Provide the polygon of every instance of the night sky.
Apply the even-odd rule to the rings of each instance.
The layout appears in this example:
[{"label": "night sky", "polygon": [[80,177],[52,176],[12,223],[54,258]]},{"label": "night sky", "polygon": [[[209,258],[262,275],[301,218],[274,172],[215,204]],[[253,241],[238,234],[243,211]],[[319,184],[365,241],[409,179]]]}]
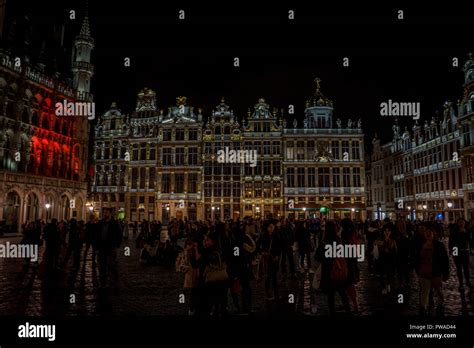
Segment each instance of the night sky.
[{"label": "night sky", "polygon": [[[421,119],[429,119],[437,113],[441,114],[444,101],[461,99],[463,81],[462,66],[469,52],[474,51],[473,29],[474,12],[463,4],[448,6],[431,3],[425,8],[406,7],[399,4],[374,6],[355,4],[345,6],[340,1],[333,5],[304,2],[295,5],[293,1],[276,5],[270,2],[234,2],[213,6],[203,6],[202,2],[171,2],[136,0],[125,4],[108,1],[90,1],[89,8],[92,35],[96,41],[92,60],[96,72],[92,82],[97,112],[103,113],[114,100],[125,113],[133,111],[139,90],[148,86],[156,91],[158,107],[166,109],[174,104],[177,96],[187,96],[189,105],[203,108],[206,116],[218,104],[222,95],[240,119],[263,96],[272,107],[287,108],[289,104],[294,104],[297,119],[302,120],[305,102],[314,91],[314,77],[321,77],[322,92],[334,101],[334,118],[340,117],[346,126],[346,118],[362,118],[364,131],[369,141],[376,131],[385,141],[390,139],[392,119],[380,117],[380,103],[389,99],[404,102],[421,102]],[[39,1],[28,4],[21,0],[7,0],[7,18],[31,9],[37,40],[44,39],[43,31],[55,24],[66,24],[65,53],[68,64],[73,37],[79,32],[85,2],[68,0],[49,6]],[[397,20],[397,9],[404,9],[405,20]],[[68,19],[70,9],[77,10],[76,21]],[[123,67],[124,57],[131,57],[132,67]],[[182,21],[177,18],[179,9],[185,10],[186,19]],[[342,67],[343,57],[350,57],[350,67]],[[240,57],[240,68],[233,67],[233,57]],[[459,57],[459,68],[452,67],[452,57]],[[288,20],[289,9],[295,10],[295,21]],[[413,122],[404,119],[401,126]]]}]

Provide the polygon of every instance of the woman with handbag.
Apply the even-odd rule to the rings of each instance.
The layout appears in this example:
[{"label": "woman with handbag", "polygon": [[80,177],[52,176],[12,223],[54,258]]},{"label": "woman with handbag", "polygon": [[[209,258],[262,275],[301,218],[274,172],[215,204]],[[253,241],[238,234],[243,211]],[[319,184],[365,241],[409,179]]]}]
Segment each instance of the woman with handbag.
[{"label": "woman with handbag", "polygon": [[218,247],[218,236],[214,233],[210,233],[204,237],[204,250],[201,258],[201,272],[200,281],[202,288],[201,300],[205,311],[213,316],[223,316],[226,310],[227,294],[229,286],[229,277],[227,271],[227,266]]}]

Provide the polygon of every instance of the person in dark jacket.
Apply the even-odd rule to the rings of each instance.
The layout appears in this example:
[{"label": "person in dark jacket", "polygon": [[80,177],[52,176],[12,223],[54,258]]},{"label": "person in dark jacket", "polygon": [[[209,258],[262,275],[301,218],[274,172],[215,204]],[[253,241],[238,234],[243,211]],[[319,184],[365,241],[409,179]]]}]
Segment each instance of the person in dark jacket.
[{"label": "person in dark jacket", "polygon": [[333,269],[341,260],[344,264],[346,259],[342,259],[327,257],[325,255],[325,245],[331,245],[335,242],[340,245],[342,240],[338,237],[336,229],[337,227],[334,221],[329,221],[326,223],[325,230],[321,243],[320,243],[316,252],[316,260],[321,263],[321,275],[320,288],[328,297],[328,302],[329,314],[332,315],[335,313],[335,294],[338,293],[341,298],[346,313],[350,313],[350,307],[347,292],[346,294],[347,284],[347,276],[346,279],[335,280],[331,273]]},{"label": "person in dark jacket", "polygon": [[71,256],[73,256],[73,269],[75,270],[79,269],[81,251],[83,242],[80,235],[81,231],[76,219],[72,218],[69,222],[68,231],[68,244],[66,254],[62,262],[63,269],[67,264]]},{"label": "person in dark jacket", "polygon": [[118,223],[112,216],[112,209],[108,208],[103,208],[103,218],[99,222],[97,227],[96,244],[98,252],[99,270],[99,280],[101,288],[108,288],[108,275],[111,274],[113,284],[117,286],[118,274],[116,265],[117,251],[122,242],[122,232]]},{"label": "person in dark jacket", "polygon": [[199,286],[201,312],[215,316],[221,316],[225,315],[229,280],[227,279],[215,282],[215,281],[210,282],[206,278],[208,267],[219,267],[223,265],[224,260],[219,249],[219,238],[216,232],[212,232],[207,234],[204,238],[202,253],[198,253],[197,260],[200,270],[199,275],[198,288]]},{"label": "person in dark jacket", "polygon": [[92,247],[92,267],[96,267],[96,258],[97,252],[96,243],[97,237],[96,239],[97,231],[97,224],[93,222],[95,221],[91,218],[89,222],[86,223],[85,228],[85,244],[86,242],[83,259],[84,257],[83,267],[85,266],[88,253],[90,248]]},{"label": "person in dark jacket", "polygon": [[444,297],[442,289],[442,282],[449,278],[449,256],[443,243],[434,239],[434,228],[428,224],[425,227],[425,241],[418,250],[415,261],[415,267],[419,280],[420,286],[420,311],[422,315],[426,314],[428,310],[430,291],[431,289],[437,296],[438,302],[437,311],[438,315],[442,315],[444,311]]},{"label": "person in dark jacket", "polygon": [[470,246],[472,242],[471,237],[469,232],[466,228],[466,221],[462,218],[460,218],[457,223],[449,237],[449,253],[453,255],[453,259],[456,267],[459,284],[459,290],[463,291],[464,288],[463,273],[466,284],[469,288],[473,288],[470,281]]},{"label": "person in dark jacket", "polygon": [[[267,301],[268,300],[273,300],[279,297],[278,286],[278,281],[277,277],[279,265],[280,257],[282,250],[280,241],[278,237],[278,231],[275,231],[275,224],[272,220],[267,226],[266,231],[261,236],[258,243],[266,268],[265,291]],[[271,290],[273,290],[273,295],[271,294]]]},{"label": "person in dark jacket", "polygon": [[307,228],[304,221],[297,221],[295,229],[295,236],[298,246],[300,257],[300,270],[303,274],[305,267],[304,263],[305,257],[307,262],[307,268],[311,270],[311,258],[310,254],[312,250],[311,241],[311,236],[309,228]]},{"label": "person in dark jacket", "polygon": [[[348,275],[346,292],[352,303],[354,312],[357,313],[359,312],[359,308],[357,298],[357,292],[355,286],[360,280],[360,274],[358,264],[358,260],[355,258],[346,258],[346,260],[348,271]],[[341,234],[341,239],[343,244],[350,244],[355,245],[359,244],[358,239],[357,232],[354,225],[353,221],[348,218],[344,218],[341,222],[342,231]]]},{"label": "person in dark jacket", "polygon": [[45,250],[44,254],[45,266],[45,272],[48,276],[53,272],[58,265],[58,261],[61,244],[61,240],[59,231],[58,226],[58,219],[52,219],[50,223],[44,228],[43,234],[43,238],[45,242]]},{"label": "person in dark jacket", "polygon": [[287,270],[286,260],[288,259],[290,274],[292,280],[297,280],[295,273],[296,273],[294,261],[293,250],[293,245],[295,241],[294,231],[284,217],[280,218],[280,223],[278,231],[279,235],[279,239],[281,242],[282,251],[281,260],[281,268],[283,276],[286,276]]}]

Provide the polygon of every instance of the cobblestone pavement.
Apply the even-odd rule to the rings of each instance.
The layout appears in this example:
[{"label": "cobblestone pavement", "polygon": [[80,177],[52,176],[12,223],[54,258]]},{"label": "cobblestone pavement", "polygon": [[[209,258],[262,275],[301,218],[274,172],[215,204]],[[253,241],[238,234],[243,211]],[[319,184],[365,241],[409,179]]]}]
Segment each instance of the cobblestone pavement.
[{"label": "cobblestone pavement", "polygon": [[[124,241],[118,257],[119,279],[119,291],[101,295],[98,290],[97,272],[92,266],[91,254],[76,273],[67,267],[57,280],[48,282],[38,278],[37,267],[29,266],[25,267],[24,261],[17,259],[0,259],[0,315],[57,316],[93,316],[188,315],[188,292],[182,290],[183,274],[176,273],[173,266],[139,264],[139,252],[132,241]],[[281,279],[280,291],[281,299],[273,301],[264,300],[263,282],[253,282],[253,308],[255,316],[260,317],[282,315],[286,317],[305,315],[328,315],[326,296],[319,291],[311,288],[313,275],[307,271],[298,275],[297,280]],[[416,277],[413,273],[408,286],[404,291],[394,291],[389,295],[382,295],[380,281],[377,276],[369,276],[366,262],[360,263],[361,279],[357,286],[360,315],[376,315],[386,317],[393,317],[418,314],[418,283]],[[449,316],[474,315],[474,295],[466,290],[463,296],[459,293],[454,263],[451,258],[451,278],[443,285],[445,297],[445,315]],[[19,237],[0,238],[0,243],[21,241]],[[341,303],[337,297],[336,308],[338,315],[343,315]],[[398,303],[398,294],[404,294],[404,303]],[[179,298],[180,294],[185,294],[185,304],[180,303]],[[125,256],[124,248],[130,246],[130,256]],[[232,314],[232,302],[229,297],[229,309]],[[291,303],[289,295],[294,295],[295,301]],[[471,270],[474,263],[474,257],[471,257]],[[73,302],[71,294],[75,297]]]}]

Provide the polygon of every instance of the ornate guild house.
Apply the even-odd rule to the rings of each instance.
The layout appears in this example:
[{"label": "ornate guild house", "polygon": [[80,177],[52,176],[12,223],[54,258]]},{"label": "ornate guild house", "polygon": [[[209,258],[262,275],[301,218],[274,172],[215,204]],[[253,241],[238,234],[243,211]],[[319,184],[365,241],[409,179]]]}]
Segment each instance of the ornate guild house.
[{"label": "ornate guild house", "polygon": [[295,119],[289,128],[281,110],[274,109],[261,97],[241,122],[223,99],[206,118],[201,110],[188,105],[186,97],[176,97],[176,105],[168,108],[167,112],[158,108],[155,92],[146,88],[139,93],[135,110],[130,116],[122,114],[115,104],[100,117],[95,130],[94,149],[95,172],[92,189],[93,208],[98,212],[103,207],[114,207],[119,216],[129,221],[156,220],[167,222],[172,218],[196,220],[224,220],[238,216],[269,217],[292,216],[298,218],[319,216],[365,218],[365,183],[364,146],[361,122],[348,120],[345,127],[340,119],[333,121],[333,104],[321,93],[320,80],[316,79],[316,90],[306,105],[303,127],[299,127]]}]

